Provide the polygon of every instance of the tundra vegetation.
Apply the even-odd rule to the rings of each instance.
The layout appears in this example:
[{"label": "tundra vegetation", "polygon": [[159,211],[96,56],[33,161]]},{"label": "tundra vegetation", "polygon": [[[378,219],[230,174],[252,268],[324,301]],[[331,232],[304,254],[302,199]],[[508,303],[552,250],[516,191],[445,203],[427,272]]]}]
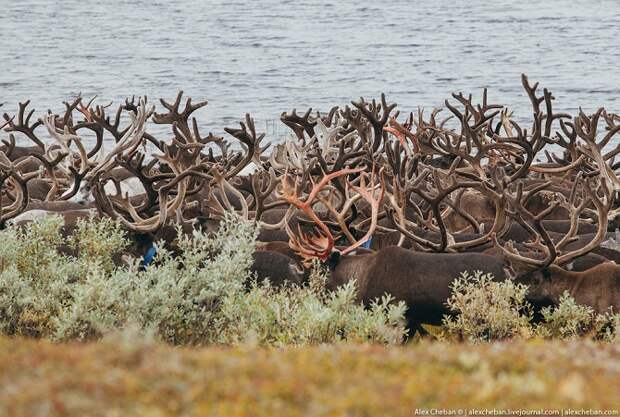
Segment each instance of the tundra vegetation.
[{"label": "tundra vegetation", "polygon": [[[252,224],[230,215],[226,217],[215,234],[209,235],[199,232],[183,237],[178,243],[182,255],[175,257],[163,249],[157,254],[157,262],[141,269],[137,260],[131,260],[129,266],[115,267],[112,261],[113,255],[123,251],[127,244],[119,224],[108,219],[78,221],[75,234],[65,239],[61,233],[62,219],[58,216],[50,216],[20,229],[10,227],[0,232],[2,269],[0,276],[0,329],[4,334],[47,338],[58,341],[94,339],[118,329],[137,327],[143,333],[173,344],[248,344],[273,345],[333,343],[346,340],[393,344],[400,343],[405,335],[404,302],[394,303],[388,295],[378,300],[367,309],[356,301],[356,287],[354,281],[332,292],[325,289],[325,275],[318,269],[311,274],[308,285],[300,286],[292,284],[276,289],[268,281],[260,282],[250,272],[256,232]],[[73,255],[63,255],[57,248],[68,245],[75,251]]]},{"label": "tundra vegetation", "polygon": [[[580,109],[575,116],[554,111],[554,96],[523,75],[521,81],[532,107],[530,123],[518,123],[508,107],[491,102],[485,89],[478,104],[471,95],[454,94],[442,109],[404,113],[382,95],[379,100],[359,100],[325,113],[293,110],[280,116],[292,134],[271,145],[248,113],[239,128],[224,128],[227,137],[203,133],[194,112],[207,106],[206,101],[196,103],[179,92],[174,102],[161,99],[162,114],[145,97],[128,99],[115,110],[94,98],[74,97],[60,114],[49,111],[36,118],[29,101],[20,103],[17,115],[3,114],[0,159],[0,331],[6,335],[35,337],[65,342],[98,340],[111,332],[131,329],[172,345],[245,345],[276,346],[355,342],[392,345],[414,340],[435,338],[439,347],[450,341],[535,343],[549,339],[578,339],[604,352],[607,341],[617,346],[620,302],[620,272],[617,233],[619,222],[620,116],[601,108],[590,114]],[[169,138],[157,137],[149,127],[152,123],[169,128]]]},{"label": "tundra vegetation", "polygon": [[[253,224],[228,213],[213,234],[196,231],[190,236],[182,236],[177,243],[181,255],[175,256],[163,249],[157,253],[156,262],[141,267],[138,259],[128,259],[128,265],[114,266],[115,254],[123,252],[128,244],[119,223],[108,219],[78,220],[74,234],[66,238],[61,234],[62,220],[60,216],[47,216],[22,228],[9,227],[0,232],[3,244],[0,250],[0,331],[7,335],[49,338],[58,341],[98,339],[105,334],[126,328],[138,328],[142,334],[173,344],[252,344],[280,346],[348,342],[399,344],[407,338],[405,315],[408,307],[387,294],[374,300],[365,308],[357,299],[357,281],[350,281],[332,291],[327,289],[328,272],[317,262],[304,284],[287,283],[275,288],[269,280],[259,281],[251,271],[257,231]],[[568,292],[562,296],[557,306],[542,308],[543,321],[533,324],[532,308],[526,300],[527,287],[509,280],[500,282],[478,271],[471,277],[466,271],[452,283],[452,294],[445,303],[452,314],[444,316],[442,328],[425,327],[433,336],[443,339],[477,342],[541,336],[563,338],[589,335],[597,339],[614,341],[620,314],[596,315],[591,307],[577,305]],[[71,254],[62,253],[62,247],[70,247]]]}]

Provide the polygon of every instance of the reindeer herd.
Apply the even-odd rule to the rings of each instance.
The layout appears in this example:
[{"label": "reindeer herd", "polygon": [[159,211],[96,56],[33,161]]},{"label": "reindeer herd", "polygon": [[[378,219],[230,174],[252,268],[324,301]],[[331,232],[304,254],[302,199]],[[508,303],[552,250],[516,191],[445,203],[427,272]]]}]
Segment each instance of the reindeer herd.
[{"label": "reindeer herd", "polygon": [[[387,292],[408,304],[410,325],[441,322],[453,281],[463,271],[491,272],[496,280],[510,279],[529,285],[528,300],[537,308],[556,303],[564,291],[599,312],[620,311],[620,268],[613,234],[620,212],[617,196],[620,186],[615,158],[620,152],[620,116],[601,109],[590,115],[580,110],[576,116],[553,112],[553,94],[530,83],[524,74],[521,81],[532,105],[532,125],[521,126],[504,106],[490,103],[485,90],[480,104],[473,103],[471,95],[453,94],[453,101],[445,101],[445,109],[403,115],[382,95],[379,101],[360,100],[328,112],[282,113],[281,120],[293,133],[278,144],[267,143],[248,114],[238,129],[225,128],[232,141],[210,133],[204,137],[193,113],[208,104],[182,100],[182,91],[173,103],[161,100],[165,113],[157,113],[145,98],[127,100],[110,116],[108,106],[86,102],[80,97],[67,104],[63,115],[49,112],[35,121],[28,102],[20,103],[17,115],[4,114],[1,128],[5,133],[0,150],[0,228],[14,223],[18,227],[52,212],[64,217],[64,233],[70,234],[80,219],[105,215],[120,222],[131,242],[127,254],[151,262],[156,247],[165,246],[174,253],[177,229],[187,234],[196,229],[214,231],[227,211],[258,224],[259,234],[252,270],[278,286],[287,281],[302,284],[308,277],[310,267],[318,261],[327,268],[329,289],[356,279],[361,301],[368,303]],[[148,132],[149,122],[170,127],[170,139],[161,139]],[[17,146],[27,139],[32,146]]]}]

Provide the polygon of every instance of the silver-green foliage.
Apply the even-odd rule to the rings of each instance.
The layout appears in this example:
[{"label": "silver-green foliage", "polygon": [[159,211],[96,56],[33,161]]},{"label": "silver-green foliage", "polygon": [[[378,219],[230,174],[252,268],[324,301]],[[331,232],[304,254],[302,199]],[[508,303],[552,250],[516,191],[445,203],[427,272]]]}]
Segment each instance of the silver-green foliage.
[{"label": "silver-green foliage", "polygon": [[544,307],[541,311],[544,321],[537,329],[540,335],[549,337],[568,338],[572,338],[585,335],[592,327],[594,322],[595,316],[594,310],[590,307],[577,304],[566,290],[561,297],[557,306]]},{"label": "silver-green foliage", "polygon": [[[10,227],[0,232],[0,329],[3,333],[45,337],[62,337],[62,333],[68,319],[80,305],[86,293],[101,292],[100,287],[107,283],[107,279],[114,268],[111,261],[113,255],[123,249],[126,243],[118,226],[114,223],[106,219],[99,222],[85,221],[78,222],[75,236],[81,236],[82,240],[79,244],[73,239],[65,240],[61,233],[63,222],[59,216],[49,216],[22,229]],[[58,249],[61,245],[77,251],[75,256],[61,255]],[[103,257],[95,257],[97,253],[106,255]],[[92,332],[92,328],[85,332]]]},{"label": "silver-green foliage", "polygon": [[559,299],[557,305],[546,307],[541,310],[542,320],[535,324],[531,322],[532,310],[526,299],[528,288],[509,280],[500,282],[494,281],[491,275],[477,272],[472,275],[464,272],[453,284],[453,292],[447,303],[454,315],[444,317],[441,337],[453,338],[474,342],[498,340],[517,337],[537,337],[562,339],[591,336],[597,339],[611,342],[620,340],[618,336],[620,328],[620,314],[611,312],[597,315],[591,307],[577,304],[567,291]]},{"label": "silver-green foliage", "polygon": [[494,281],[492,274],[483,274],[480,270],[471,275],[467,272],[463,272],[452,284],[452,294],[446,303],[455,316],[445,316],[443,322],[444,328],[447,333],[460,339],[475,342],[495,340],[501,340],[518,336],[528,336],[530,328],[531,309],[525,298],[527,291],[527,287],[509,280],[501,282]]},{"label": "silver-green foliage", "polygon": [[[245,283],[252,281],[250,269],[257,230],[253,225],[230,215],[222,223],[218,231],[212,235],[196,232],[191,236],[181,236],[177,241],[181,254],[176,257],[162,248],[158,249],[156,262],[139,272],[137,259],[128,266],[115,267],[111,257],[127,248],[127,242],[119,225],[107,219],[80,222],[74,234],[66,239],[61,235],[62,219],[51,215],[22,229],[10,227],[0,232],[0,329],[2,333],[46,337],[56,340],[91,339],[111,331],[133,326],[174,344],[220,343],[301,344],[348,340],[396,343],[403,339],[404,304],[394,304],[388,297],[378,301],[369,309],[364,309],[356,300],[354,283],[332,294],[324,289],[325,275],[317,271],[310,286],[275,289],[264,283],[256,283],[248,290]],[[61,255],[60,246],[72,255]]]},{"label": "silver-green foliage", "polygon": [[249,269],[252,263],[256,230],[250,223],[228,216],[214,235],[196,232],[191,236],[180,236],[178,243],[182,255],[174,258],[170,253],[160,250],[157,256],[158,261],[141,273],[125,273],[125,279],[133,279],[132,291],[129,295],[130,311],[132,318],[144,328],[155,328],[163,339],[173,343],[202,343],[217,340],[219,332],[223,330],[218,327],[223,300],[235,294],[243,294],[244,284],[250,277]]},{"label": "silver-green foliage", "polygon": [[277,290],[264,283],[255,282],[247,294],[233,294],[224,300],[222,310],[224,321],[220,327],[228,330],[221,334],[221,343],[253,343],[273,345],[333,343],[342,341],[375,342],[390,344],[400,343],[406,334],[404,316],[406,308],[404,302],[394,303],[393,297],[387,296],[375,301],[368,310],[356,301],[357,290],[355,281],[351,281],[334,292],[329,292],[325,289],[326,273],[316,265],[312,272],[309,285],[301,287],[295,285]]},{"label": "silver-green foliage", "polygon": [[570,339],[591,335],[595,338],[611,342],[620,340],[618,336],[620,328],[620,314],[610,311],[604,314],[596,314],[591,307],[577,304],[566,290],[560,298],[557,306],[544,307],[541,312],[543,320],[536,328],[536,332],[539,336],[551,338]]},{"label": "silver-green foliage", "polygon": [[620,313],[616,313],[609,311],[604,314],[600,314],[595,317],[594,324],[595,333],[596,337],[603,341],[620,343]]}]

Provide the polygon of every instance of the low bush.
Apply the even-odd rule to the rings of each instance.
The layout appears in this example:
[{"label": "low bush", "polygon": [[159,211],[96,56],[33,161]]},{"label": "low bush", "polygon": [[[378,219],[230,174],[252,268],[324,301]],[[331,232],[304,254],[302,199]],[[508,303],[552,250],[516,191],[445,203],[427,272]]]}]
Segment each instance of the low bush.
[{"label": "low bush", "polygon": [[[66,239],[61,235],[62,219],[57,216],[49,216],[24,228],[9,227],[0,233],[0,331],[6,334],[17,334],[41,337],[62,338],[71,321],[82,321],[81,310],[88,315],[97,314],[85,308],[83,304],[86,300],[98,297],[107,303],[118,298],[115,292],[119,291],[109,279],[113,272],[112,256],[123,249],[126,243],[118,226],[106,218],[98,222],[79,222],[74,237]],[[91,322],[99,322],[96,326],[106,326],[107,317],[82,317]],[[64,255],[58,250],[62,248],[77,251],[76,256]],[[95,328],[85,330],[82,325],[83,332],[91,334]]]},{"label": "low bush", "polygon": [[160,247],[154,263],[139,272],[139,260],[132,260],[129,266],[115,268],[112,258],[126,248],[128,242],[117,224],[108,219],[79,222],[75,234],[65,239],[61,233],[62,219],[51,216],[20,229],[11,226],[0,233],[0,333],[49,338],[55,340],[82,340],[99,338],[105,333],[131,325],[173,344],[242,343],[257,343],[262,345],[307,344],[342,341],[367,341],[381,343],[400,343],[404,335],[404,303],[395,304],[387,297],[377,301],[371,309],[365,309],[356,300],[355,283],[329,294],[324,287],[325,275],[317,269],[310,286],[273,289],[266,283],[255,282],[248,291],[245,284],[254,279],[250,274],[256,231],[252,224],[229,215],[215,234],[209,235],[199,232],[177,238],[182,255],[175,257]]},{"label": "low bush", "polygon": [[620,343],[620,313],[614,313],[610,311],[602,315],[597,315],[594,321],[595,334],[598,339],[613,343]]},{"label": "low bush", "polygon": [[443,319],[443,328],[435,335],[440,338],[463,340],[471,342],[493,341],[519,337],[524,338],[539,337],[546,338],[569,339],[588,336],[595,339],[613,342],[619,340],[618,334],[620,329],[620,314],[609,312],[603,315],[595,313],[592,308],[577,304],[567,291],[561,296],[557,305],[541,309],[542,320],[538,323],[532,323],[532,310],[526,299],[528,287],[509,280],[495,282],[492,275],[476,272],[472,275],[466,272],[453,282],[453,292],[447,304],[454,314]]},{"label": "low bush", "polygon": [[[0,333],[47,338],[60,341],[97,339],[106,333],[131,326],[172,344],[251,344],[280,346],[328,343],[347,341],[398,344],[406,337],[404,314],[407,306],[386,296],[366,308],[356,301],[357,289],[354,281],[334,292],[325,290],[326,274],[317,263],[307,285],[273,288],[266,282],[257,282],[250,272],[257,231],[253,225],[230,215],[215,234],[209,235],[199,232],[177,239],[180,255],[176,257],[162,248],[158,250],[155,261],[143,270],[139,269],[139,260],[131,260],[127,266],[116,267],[113,258],[124,252],[129,243],[118,224],[108,219],[81,221],[71,236],[63,238],[61,217],[50,216],[22,228],[10,227],[0,233]],[[580,306],[567,294],[562,295],[557,307],[542,309],[543,322],[531,324],[532,310],[526,301],[527,287],[510,281],[496,282],[489,274],[463,273],[453,284],[453,293],[447,303],[453,314],[446,317],[436,336],[473,342],[500,340],[519,337],[572,338],[585,336],[608,341],[619,340],[620,314],[595,315],[590,307]]]},{"label": "low bush", "polygon": [[610,311],[604,314],[596,314],[593,309],[587,306],[577,304],[567,291],[560,298],[558,305],[554,307],[547,307],[542,309],[543,320],[536,328],[536,333],[540,336],[548,338],[573,339],[580,337],[589,336],[599,340],[611,342],[619,340],[618,334],[620,329],[620,314]]},{"label": "low bush", "polygon": [[539,334],[548,337],[555,337],[563,339],[572,338],[582,336],[591,331],[595,320],[596,316],[592,308],[577,304],[567,291],[560,297],[558,305],[554,307],[544,307],[541,312],[544,321],[537,328]]},{"label": "low bush", "polygon": [[443,321],[444,329],[448,334],[461,340],[476,342],[494,340],[501,340],[518,336],[529,336],[531,331],[530,323],[531,315],[531,309],[525,298],[528,287],[511,281],[495,282],[491,274],[484,274],[480,271],[475,271],[472,276],[466,271],[452,283],[452,294],[446,303],[455,316],[445,316]]},{"label": "low bush", "polygon": [[356,285],[353,281],[334,292],[329,292],[325,289],[326,275],[317,265],[310,276],[310,286],[291,286],[277,290],[264,283],[255,282],[247,294],[235,293],[225,299],[222,308],[223,321],[219,327],[226,330],[221,333],[221,341],[228,344],[253,343],[275,345],[333,343],[342,341],[369,342],[392,344],[401,343],[406,333],[404,315],[406,307],[403,302],[395,303],[389,295],[373,303],[368,310],[356,301]]}]

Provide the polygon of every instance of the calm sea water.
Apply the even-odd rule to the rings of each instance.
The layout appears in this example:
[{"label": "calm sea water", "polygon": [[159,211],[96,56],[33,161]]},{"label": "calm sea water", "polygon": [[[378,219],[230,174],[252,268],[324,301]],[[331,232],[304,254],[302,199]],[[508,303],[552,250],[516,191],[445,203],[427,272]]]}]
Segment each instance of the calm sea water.
[{"label": "calm sea water", "polygon": [[257,120],[257,127],[275,137],[286,129],[273,124],[283,110],[312,108],[327,109],[360,97],[378,97],[382,91],[403,110],[438,106],[455,91],[480,94],[482,87],[489,87],[491,100],[510,105],[518,115],[529,117],[530,107],[519,82],[522,71],[555,93],[558,109],[573,111],[580,106],[591,109],[601,106],[620,112],[620,0],[569,1],[565,0],[517,1],[393,0],[389,2],[308,0],[304,1],[266,0],[257,1],[189,0],[164,1],[80,0],[51,1],[45,0],[0,0],[0,102],[6,102],[0,111],[15,111],[19,100],[31,99],[38,111],[62,109],[62,102],[81,92],[86,98],[98,94],[101,103],[134,95],[173,99],[180,88],[196,99],[209,99],[209,106],[198,116],[205,129],[221,132],[224,126],[233,126],[249,111]]}]

